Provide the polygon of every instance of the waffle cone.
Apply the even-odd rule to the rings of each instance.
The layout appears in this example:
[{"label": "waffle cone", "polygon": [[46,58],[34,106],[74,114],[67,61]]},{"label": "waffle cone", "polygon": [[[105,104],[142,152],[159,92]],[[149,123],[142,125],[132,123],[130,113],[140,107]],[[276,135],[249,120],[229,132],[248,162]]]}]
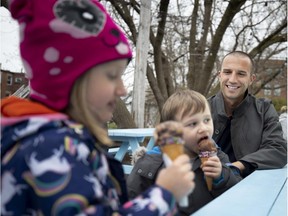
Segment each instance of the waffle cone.
[{"label": "waffle cone", "polygon": [[[213,190],[212,189],[212,185],[213,179],[210,177],[205,176],[206,184],[208,188],[209,191]],[[200,156],[201,164],[202,164],[209,159],[207,158],[209,157],[203,157],[201,158]]]},{"label": "waffle cone", "polygon": [[184,146],[181,144],[167,144],[169,145],[164,145],[160,147],[162,152],[166,154],[172,161],[176,159],[178,156],[184,153]]}]

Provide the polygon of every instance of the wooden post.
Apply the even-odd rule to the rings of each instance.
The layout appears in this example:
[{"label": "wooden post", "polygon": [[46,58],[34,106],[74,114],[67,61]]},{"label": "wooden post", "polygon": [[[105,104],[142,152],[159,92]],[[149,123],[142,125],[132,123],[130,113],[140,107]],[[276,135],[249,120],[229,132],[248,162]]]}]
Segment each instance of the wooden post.
[{"label": "wooden post", "polygon": [[137,128],[143,128],[144,126],[145,99],[145,86],[147,63],[148,54],[149,46],[150,42],[149,41],[150,26],[151,8],[151,0],[141,0],[139,30],[136,47],[135,75],[134,76],[133,96],[132,105],[132,112]]}]

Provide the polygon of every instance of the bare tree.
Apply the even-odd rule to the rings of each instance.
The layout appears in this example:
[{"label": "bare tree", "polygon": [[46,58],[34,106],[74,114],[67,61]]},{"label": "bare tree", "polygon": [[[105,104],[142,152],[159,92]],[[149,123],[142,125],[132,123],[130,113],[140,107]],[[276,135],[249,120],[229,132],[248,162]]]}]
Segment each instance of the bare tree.
[{"label": "bare tree", "polygon": [[[287,1],[281,1],[276,2],[259,0],[251,1],[244,0],[222,1],[205,0],[203,1],[196,0],[176,1],[163,0],[159,1],[152,1],[153,6],[150,34],[151,56],[147,61],[148,66],[146,76],[160,111],[167,98],[178,88],[188,88],[196,90],[207,96],[218,89],[215,80],[219,63],[219,57],[223,57],[226,52],[234,50],[242,50],[250,53],[255,60],[272,59],[276,55],[280,53],[285,53],[286,47],[287,36],[286,32],[287,28]],[[128,33],[133,44],[136,45],[137,35],[137,28],[138,24],[133,20],[138,20],[140,5],[139,1],[133,0],[125,1],[107,0],[120,18],[126,24],[122,27],[128,29]],[[265,78],[258,87],[253,89],[253,92],[257,92],[268,82],[277,77],[277,73],[265,74]]]}]

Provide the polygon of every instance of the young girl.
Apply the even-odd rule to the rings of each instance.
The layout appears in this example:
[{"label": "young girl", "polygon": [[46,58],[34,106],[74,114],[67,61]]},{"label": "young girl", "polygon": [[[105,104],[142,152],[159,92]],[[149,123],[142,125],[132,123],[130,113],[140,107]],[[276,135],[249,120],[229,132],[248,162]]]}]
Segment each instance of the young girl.
[{"label": "young girl", "polygon": [[116,102],[116,98],[127,95],[121,77],[132,56],[126,37],[112,20],[97,0],[15,0],[10,3],[11,15],[19,21],[21,38],[20,51],[30,84],[30,96],[29,100],[13,97],[9,97],[1,101],[2,128],[1,147],[1,215],[144,215],[171,215],[176,212],[175,202],[193,191],[194,185],[193,179],[194,175],[187,155],[179,156],[171,166],[161,172],[154,185],[144,192],[134,200],[128,201],[124,174],[121,163],[110,157],[102,150],[101,146],[109,146],[112,142],[107,135],[104,124],[112,117]]},{"label": "young girl", "polygon": [[[199,156],[199,144],[201,140],[211,138],[214,130],[210,109],[206,98],[198,92],[190,90],[182,90],[172,94],[164,104],[161,114],[161,123],[156,127],[165,127],[169,122],[167,121],[176,121],[182,123],[183,127],[183,137],[185,141],[185,146],[186,152],[189,156],[193,167],[192,169],[195,173],[195,182],[196,186],[194,192],[188,197],[189,203],[188,207],[179,207],[180,215],[190,215],[197,210],[234,185],[242,179],[236,167],[232,166],[229,161],[228,156],[219,149],[216,156],[211,157],[202,165]],[[154,183],[159,172],[164,166],[161,152],[158,146],[155,146],[152,150],[148,151],[141,157],[141,152],[138,156],[138,159],[127,180],[128,192],[131,197],[135,197],[136,196]],[[213,179],[212,190],[208,190],[205,180],[208,176]]]}]

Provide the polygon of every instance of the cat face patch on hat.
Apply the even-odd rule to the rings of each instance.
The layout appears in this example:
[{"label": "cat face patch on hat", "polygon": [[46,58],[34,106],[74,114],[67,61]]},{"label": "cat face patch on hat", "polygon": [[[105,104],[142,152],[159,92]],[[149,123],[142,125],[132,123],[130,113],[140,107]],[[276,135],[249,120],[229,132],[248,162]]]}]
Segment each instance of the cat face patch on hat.
[{"label": "cat face patch on hat", "polygon": [[122,31],[112,19],[101,4],[95,0],[12,0],[9,5],[12,17],[18,21],[20,26],[20,52],[27,77],[30,82],[30,98],[39,101],[56,110],[62,110],[67,106],[72,88],[75,81],[90,68],[100,64],[119,59],[132,59],[132,52],[126,37]]}]

